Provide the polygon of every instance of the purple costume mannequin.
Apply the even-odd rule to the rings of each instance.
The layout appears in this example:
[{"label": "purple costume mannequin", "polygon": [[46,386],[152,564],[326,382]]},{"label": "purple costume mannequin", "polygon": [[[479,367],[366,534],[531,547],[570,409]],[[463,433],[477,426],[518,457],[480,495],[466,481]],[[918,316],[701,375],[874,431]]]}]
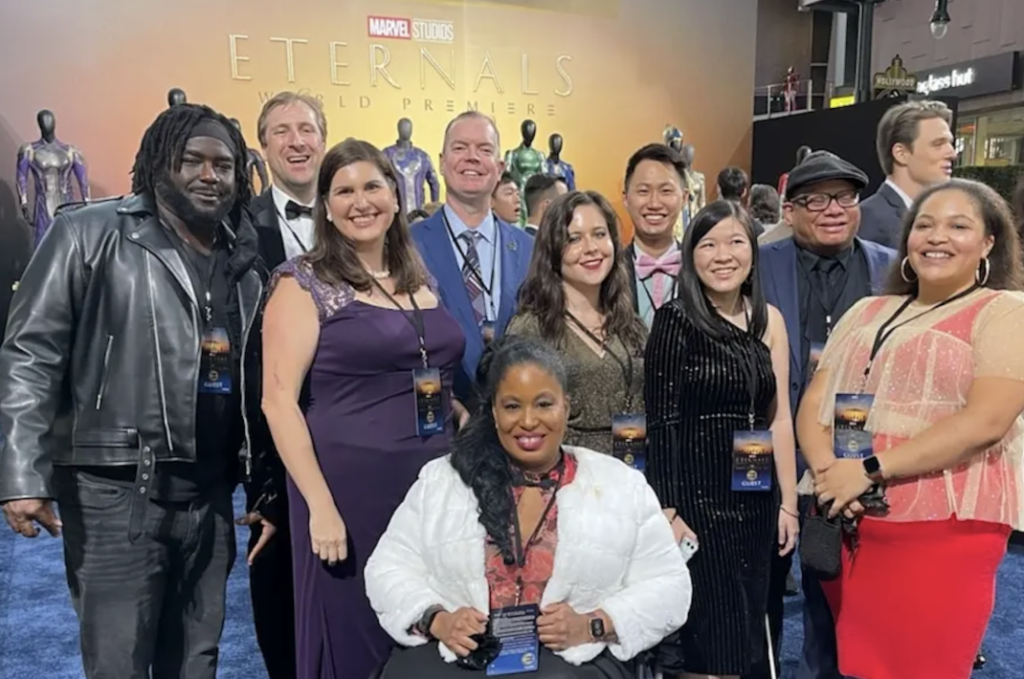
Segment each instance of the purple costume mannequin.
[{"label": "purple costume mannequin", "polygon": [[[78,149],[55,139],[55,116],[51,111],[43,110],[36,116],[41,135],[39,140],[22,146],[18,151],[16,188],[23,215],[33,228],[34,246],[39,243],[51,225],[58,207],[74,201],[72,190],[72,175],[77,182],[82,200],[90,199],[85,161]],[[34,202],[33,209],[29,209],[28,179],[33,178]]]},{"label": "purple costume mannequin", "polygon": [[560,158],[563,147],[563,139],[560,134],[556,133],[549,136],[549,155],[545,162],[546,166],[546,173],[553,176],[563,178],[569,191],[576,190],[575,172],[573,166]]},{"label": "purple costume mannequin", "polygon": [[411,141],[412,131],[412,122],[405,117],[398,121],[398,139],[394,145],[386,148],[383,152],[393,164],[402,182],[399,187],[403,208],[407,212],[420,208],[425,204],[424,184],[429,186],[431,203],[439,200],[440,186],[431,160],[427,152],[413,146]]}]

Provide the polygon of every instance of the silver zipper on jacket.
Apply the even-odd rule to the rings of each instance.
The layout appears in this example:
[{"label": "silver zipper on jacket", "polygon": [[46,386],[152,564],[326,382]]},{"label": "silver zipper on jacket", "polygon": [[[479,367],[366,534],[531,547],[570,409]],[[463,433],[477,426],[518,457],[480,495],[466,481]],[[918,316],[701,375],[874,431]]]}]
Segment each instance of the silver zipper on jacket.
[{"label": "silver zipper on jacket", "polygon": [[[263,292],[262,287],[262,282],[259,281],[260,293],[257,298],[256,307],[252,312],[247,321],[243,332],[242,343],[242,351],[239,364],[240,368],[241,408],[246,449],[246,454],[244,460],[246,481],[251,481],[253,451],[252,447],[249,421],[247,415],[246,392],[246,374],[245,365],[249,335],[252,328]],[[242,286],[240,281],[236,286],[238,293],[239,304],[244,306],[244,299]],[[243,308],[243,317],[245,312]]]},{"label": "silver zipper on jacket", "polygon": [[153,335],[156,352],[158,386],[160,394],[162,418],[169,452],[173,455],[174,447],[169,424],[169,420],[167,412],[165,386],[163,375],[162,354],[159,337],[158,326],[156,315],[155,292],[155,285],[152,275],[151,263],[152,255],[146,250],[146,271],[149,302],[151,306]]},{"label": "silver zipper on jacket", "polygon": [[109,334],[104,354],[102,378],[96,398],[95,406],[95,410],[100,411],[109,375],[109,364],[114,336]]}]

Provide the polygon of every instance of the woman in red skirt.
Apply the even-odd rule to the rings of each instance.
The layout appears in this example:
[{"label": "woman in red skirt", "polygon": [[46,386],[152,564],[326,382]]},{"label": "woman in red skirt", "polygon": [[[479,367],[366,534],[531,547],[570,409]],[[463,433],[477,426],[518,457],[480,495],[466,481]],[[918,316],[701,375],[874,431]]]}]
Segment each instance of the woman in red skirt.
[{"label": "woman in red skirt", "polygon": [[908,214],[901,243],[901,262],[887,296],[867,298],[850,310],[833,333],[800,408],[797,425],[800,446],[813,472],[819,502],[851,516],[864,512],[857,499],[877,483],[882,485],[891,509],[883,516],[863,516],[855,546],[847,545],[841,578],[828,584],[835,614],[841,674],[862,679],[967,679],[993,609],[996,572],[1012,528],[1021,529],[1024,515],[1024,354],[1019,345],[1024,326],[1024,285],[1019,240],[1008,205],[991,189],[975,182],[955,180],[922,193]]}]

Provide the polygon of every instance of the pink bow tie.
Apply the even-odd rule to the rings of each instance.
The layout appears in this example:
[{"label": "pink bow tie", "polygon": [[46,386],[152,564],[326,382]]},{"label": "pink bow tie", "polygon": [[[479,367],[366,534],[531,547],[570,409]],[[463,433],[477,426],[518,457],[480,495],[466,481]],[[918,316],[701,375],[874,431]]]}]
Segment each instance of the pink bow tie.
[{"label": "pink bow tie", "polygon": [[637,274],[641,280],[647,279],[656,273],[663,273],[673,277],[678,277],[681,261],[681,253],[677,250],[664,255],[660,258],[656,259],[644,253],[640,253],[636,260],[635,266]]}]

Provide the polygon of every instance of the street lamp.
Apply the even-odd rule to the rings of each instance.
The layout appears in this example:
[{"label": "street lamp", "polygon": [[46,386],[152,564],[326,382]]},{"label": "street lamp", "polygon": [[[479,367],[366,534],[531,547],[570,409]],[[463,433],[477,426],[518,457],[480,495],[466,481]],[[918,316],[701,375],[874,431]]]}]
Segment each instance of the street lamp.
[{"label": "street lamp", "polygon": [[948,9],[949,0],[937,0],[934,11],[930,20],[930,27],[933,37],[938,40],[942,39],[947,35],[949,26],[951,19]]}]

